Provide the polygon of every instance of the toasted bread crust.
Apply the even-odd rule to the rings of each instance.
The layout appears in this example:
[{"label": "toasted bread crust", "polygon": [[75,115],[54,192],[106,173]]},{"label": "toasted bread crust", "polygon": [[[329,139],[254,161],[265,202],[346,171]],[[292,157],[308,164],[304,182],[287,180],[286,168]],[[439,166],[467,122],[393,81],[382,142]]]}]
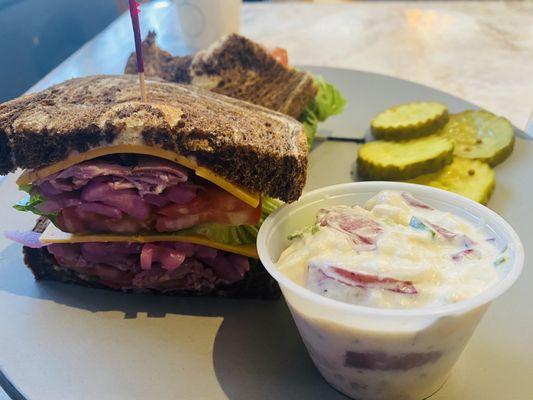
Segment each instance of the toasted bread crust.
[{"label": "toasted bread crust", "polygon": [[[165,295],[194,296],[238,298],[251,298],[276,299],[280,297],[280,292],[279,287],[276,282],[268,273],[260,263],[256,262],[245,276],[243,280],[229,285],[222,285],[218,287],[213,291],[206,292],[176,291],[164,292]],[[45,247],[38,249],[23,246],[24,262],[33,274],[36,280],[48,280],[80,285],[87,287],[116,290],[100,283],[93,278],[86,277],[72,270],[58,266],[52,254],[51,255]],[[41,233],[45,228],[49,221],[40,217],[33,231]],[[131,292],[142,293],[140,292],[161,293],[157,290],[139,289],[132,290],[122,290],[125,292]]]},{"label": "toasted bread crust", "polygon": [[[311,74],[283,65],[274,58],[267,49],[257,43],[237,34],[228,35],[209,48],[201,51],[193,56],[173,57],[167,52],[159,48],[155,42],[156,37],[154,32],[150,32],[143,43],[143,52],[145,63],[145,73],[149,76],[154,76],[181,83],[193,84],[215,92],[263,106],[297,118],[315,97],[317,92],[317,87]],[[131,54],[124,72],[131,74],[136,73],[135,53]]]},{"label": "toasted bread crust", "polygon": [[37,169],[64,159],[73,151],[83,152],[96,147],[114,144],[145,144],[174,151],[183,155],[196,157],[199,164],[213,170],[225,178],[250,190],[290,202],[299,197],[305,183],[307,163],[307,151],[306,140],[302,125],[288,116],[251,104],[194,87],[155,80],[147,80],[148,103],[140,103],[137,77],[131,75],[117,76],[102,75],[70,80],[41,92],[24,96],[0,105],[0,175],[18,168]]}]

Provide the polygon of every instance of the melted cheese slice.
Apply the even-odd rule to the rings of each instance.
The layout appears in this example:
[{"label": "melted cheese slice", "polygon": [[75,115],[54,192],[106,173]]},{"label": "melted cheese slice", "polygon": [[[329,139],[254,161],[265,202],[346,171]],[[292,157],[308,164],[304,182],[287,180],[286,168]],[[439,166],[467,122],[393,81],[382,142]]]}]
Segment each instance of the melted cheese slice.
[{"label": "melted cheese slice", "polygon": [[66,233],[60,230],[54,225],[51,222],[40,236],[40,241],[45,244],[60,243],[108,242],[130,242],[145,243],[161,241],[179,242],[183,242],[202,245],[252,258],[259,258],[255,244],[241,245],[231,245],[212,241],[205,237],[200,235],[185,235],[178,233],[161,233],[137,235],[97,234],[74,234]]},{"label": "melted cheese slice", "polygon": [[255,208],[259,205],[260,199],[259,194],[251,192],[240,186],[229,181],[210,170],[204,167],[199,166],[196,161],[168,150],[142,145],[121,144],[104,147],[95,148],[83,153],[72,155],[66,159],[49,166],[36,170],[27,170],[18,178],[17,183],[20,186],[27,185],[39,179],[41,179],[65,169],[71,166],[88,160],[107,155],[123,153],[134,154],[141,154],[153,156],[165,159],[177,163],[195,171],[196,175],[205,179],[215,184],[251,206]]}]

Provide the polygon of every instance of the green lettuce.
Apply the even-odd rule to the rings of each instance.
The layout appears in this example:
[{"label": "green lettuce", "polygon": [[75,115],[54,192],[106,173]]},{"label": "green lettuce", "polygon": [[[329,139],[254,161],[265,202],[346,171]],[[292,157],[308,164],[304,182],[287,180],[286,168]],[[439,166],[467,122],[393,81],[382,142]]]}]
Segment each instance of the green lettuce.
[{"label": "green lettuce", "polygon": [[213,223],[209,223],[193,227],[181,232],[188,234],[196,234],[204,236],[213,241],[233,245],[242,245],[255,243],[258,232],[258,227],[254,225],[229,226]]},{"label": "green lettuce", "polygon": [[337,88],[324,80],[321,76],[315,76],[315,82],[318,88],[315,98],[300,115],[299,120],[303,123],[307,138],[309,149],[312,146],[317,129],[318,123],[325,121],[328,117],[339,114],[343,112],[346,101],[345,99]]},{"label": "green lettuce", "polygon": [[35,194],[29,194],[23,199],[13,206],[16,210],[26,212],[30,212],[34,213],[38,215],[47,215],[40,211],[37,207],[40,204],[45,201],[44,197],[37,193]]},{"label": "green lettuce", "polygon": [[297,238],[301,238],[307,233],[311,233],[311,235],[313,235],[319,231],[320,227],[315,222],[315,224],[305,227],[292,233],[288,235],[287,239],[289,240],[293,240]]},{"label": "green lettuce", "polygon": [[42,203],[46,200],[42,195],[37,192],[32,190],[32,185],[27,185],[19,186],[20,190],[29,194],[26,197],[18,202],[13,206],[16,210],[26,212],[31,212],[37,215],[43,216],[48,218],[53,221],[54,221],[58,213],[45,213],[39,210],[37,206]]}]

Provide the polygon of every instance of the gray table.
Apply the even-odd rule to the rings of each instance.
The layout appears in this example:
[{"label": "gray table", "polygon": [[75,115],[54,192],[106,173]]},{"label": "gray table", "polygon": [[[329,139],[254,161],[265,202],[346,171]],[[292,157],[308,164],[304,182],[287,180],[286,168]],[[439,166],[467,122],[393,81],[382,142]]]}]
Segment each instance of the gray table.
[{"label": "gray table", "polygon": [[[466,390],[472,398],[502,399],[505,395],[500,388],[512,385],[515,389],[505,398],[513,400],[528,400],[533,389],[523,375],[533,370],[531,347],[517,336],[516,331],[531,336],[533,323],[530,312],[523,305],[528,293],[528,285],[524,278],[532,278],[527,270],[525,275],[514,291],[493,308],[480,328],[483,333],[481,340],[474,341],[453,373],[451,382],[435,399],[462,399]],[[121,73],[126,59],[133,48],[129,17],[124,15],[53,71],[32,89],[37,90],[72,77],[98,73]],[[261,356],[257,351],[257,344],[246,342],[247,337],[254,337],[250,326],[243,328],[250,330],[245,336],[242,332],[242,320],[228,304],[218,303],[214,305],[200,300],[189,310],[176,305],[177,312],[166,317],[177,328],[188,322],[201,324],[195,315],[217,316],[205,324],[211,335],[216,332],[216,325],[221,323],[219,316],[224,314],[224,323],[217,336],[218,340],[213,360],[227,360],[227,352],[231,348],[231,339],[237,335],[243,342],[234,356],[239,364],[254,368],[253,360]],[[506,197],[513,194],[513,188],[529,187],[525,170],[518,174],[512,173],[527,161],[526,146],[518,149],[512,160],[500,169],[497,176],[504,179],[495,196],[496,207],[513,216],[520,234],[528,231],[531,219],[527,202],[505,202]],[[144,33],[150,28],[158,30],[161,46],[176,54],[184,54],[188,51],[180,40],[176,19],[171,7],[166,2],[154,2],[141,13]],[[279,336],[279,329],[292,324],[283,303],[260,305],[250,303],[242,306],[239,316],[245,315],[249,321],[262,329],[274,327],[273,334]],[[285,21],[294,19],[294,13],[288,13],[288,6],[245,6],[243,13],[243,33],[254,32],[257,39],[268,36],[261,28],[261,19],[272,22],[277,16]],[[279,369],[303,368],[302,374],[314,380],[320,379],[309,363],[299,341],[293,335],[290,342],[283,344],[286,353],[292,355]],[[83,310],[84,305],[76,299],[76,288],[56,290],[54,285],[42,285],[41,294],[53,299],[60,291],[65,296],[63,314],[54,316],[56,323],[74,314],[77,307]],[[227,396],[238,399],[243,381],[235,382],[230,370],[231,364],[216,364],[217,375]],[[335,26],[334,33],[342,37],[342,16],[332,8],[309,6],[300,9],[306,16],[329,12],[333,16],[329,26],[315,26],[315,35]],[[157,308],[158,298],[131,298],[128,302],[111,294],[102,294],[102,299],[115,299],[118,310]],[[288,44],[290,54],[302,54],[303,47],[291,48],[296,43],[295,32],[272,32],[271,41],[280,40],[280,45]],[[310,157],[315,166],[318,159],[338,159],[339,153],[330,147],[320,147]],[[55,309],[56,305],[25,298],[29,313],[37,306],[44,313]],[[315,395],[336,397],[329,388],[311,385],[306,393],[309,397]],[[314,186],[346,180],[347,176],[322,178],[312,179],[309,185]],[[512,310],[513,331],[501,326],[498,317],[506,314],[506,309]],[[13,294],[21,293],[33,285],[30,278],[25,275]],[[260,320],[256,314],[257,307],[272,312],[267,320]],[[329,52],[335,52],[333,48],[323,50],[323,58],[316,60],[320,64],[328,63]],[[279,398],[284,393],[304,393],[290,391],[303,382],[295,382],[289,389],[279,388]],[[343,147],[343,156],[352,158],[354,146]],[[18,277],[18,264],[7,271],[10,275],[3,278]],[[265,386],[277,381],[274,375],[265,376]],[[96,325],[98,317],[111,318],[110,314],[95,314],[91,318]],[[488,365],[501,367],[503,379]],[[120,325],[132,324],[131,315],[125,314],[126,319]],[[293,58],[293,62],[307,62],[301,55]],[[212,357],[201,348],[198,357]],[[361,9],[367,12],[371,6],[362,4]],[[145,319],[142,310],[137,318],[141,321]],[[520,212],[528,218],[520,220],[517,216]],[[349,88],[352,95],[356,97],[355,88]],[[358,10],[354,5],[344,10]],[[5,183],[13,185],[10,176]],[[516,365],[511,363],[510,357],[517,360]],[[349,131],[339,132],[334,133],[349,135]],[[248,394],[255,388],[247,386]],[[508,372],[516,367],[516,374]],[[264,389],[261,393],[275,393]],[[513,212],[505,207],[516,207]],[[408,11],[408,3],[402,3]],[[9,252],[17,250],[11,246]],[[329,127],[335,128],[335,121]],[[65,341],[71,339],[65,334]],[[282,319],[273,317],[283,315]]]}]

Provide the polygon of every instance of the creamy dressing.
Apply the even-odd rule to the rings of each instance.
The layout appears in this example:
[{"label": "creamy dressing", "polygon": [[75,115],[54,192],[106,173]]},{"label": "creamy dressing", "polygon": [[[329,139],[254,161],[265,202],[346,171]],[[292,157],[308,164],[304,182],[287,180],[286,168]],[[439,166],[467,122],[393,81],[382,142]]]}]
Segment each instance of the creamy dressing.
[{"label": "creamy dressing", "polygon": [[277,264],[279,270],[297,283],[321,295],[350,303],[383,308],[412,308],[453,303],[476,296],[495,283],[500,278],[496,266],[501,260],[501,252],[483,230],[483,226],[476,226],[453,214],[435,209],[419,201],[407,193],[392,191],[382,191],[363,206],[338,206],[322,210],[318,213],[316,225],[294,238],[292,244],[282,254]]}]

